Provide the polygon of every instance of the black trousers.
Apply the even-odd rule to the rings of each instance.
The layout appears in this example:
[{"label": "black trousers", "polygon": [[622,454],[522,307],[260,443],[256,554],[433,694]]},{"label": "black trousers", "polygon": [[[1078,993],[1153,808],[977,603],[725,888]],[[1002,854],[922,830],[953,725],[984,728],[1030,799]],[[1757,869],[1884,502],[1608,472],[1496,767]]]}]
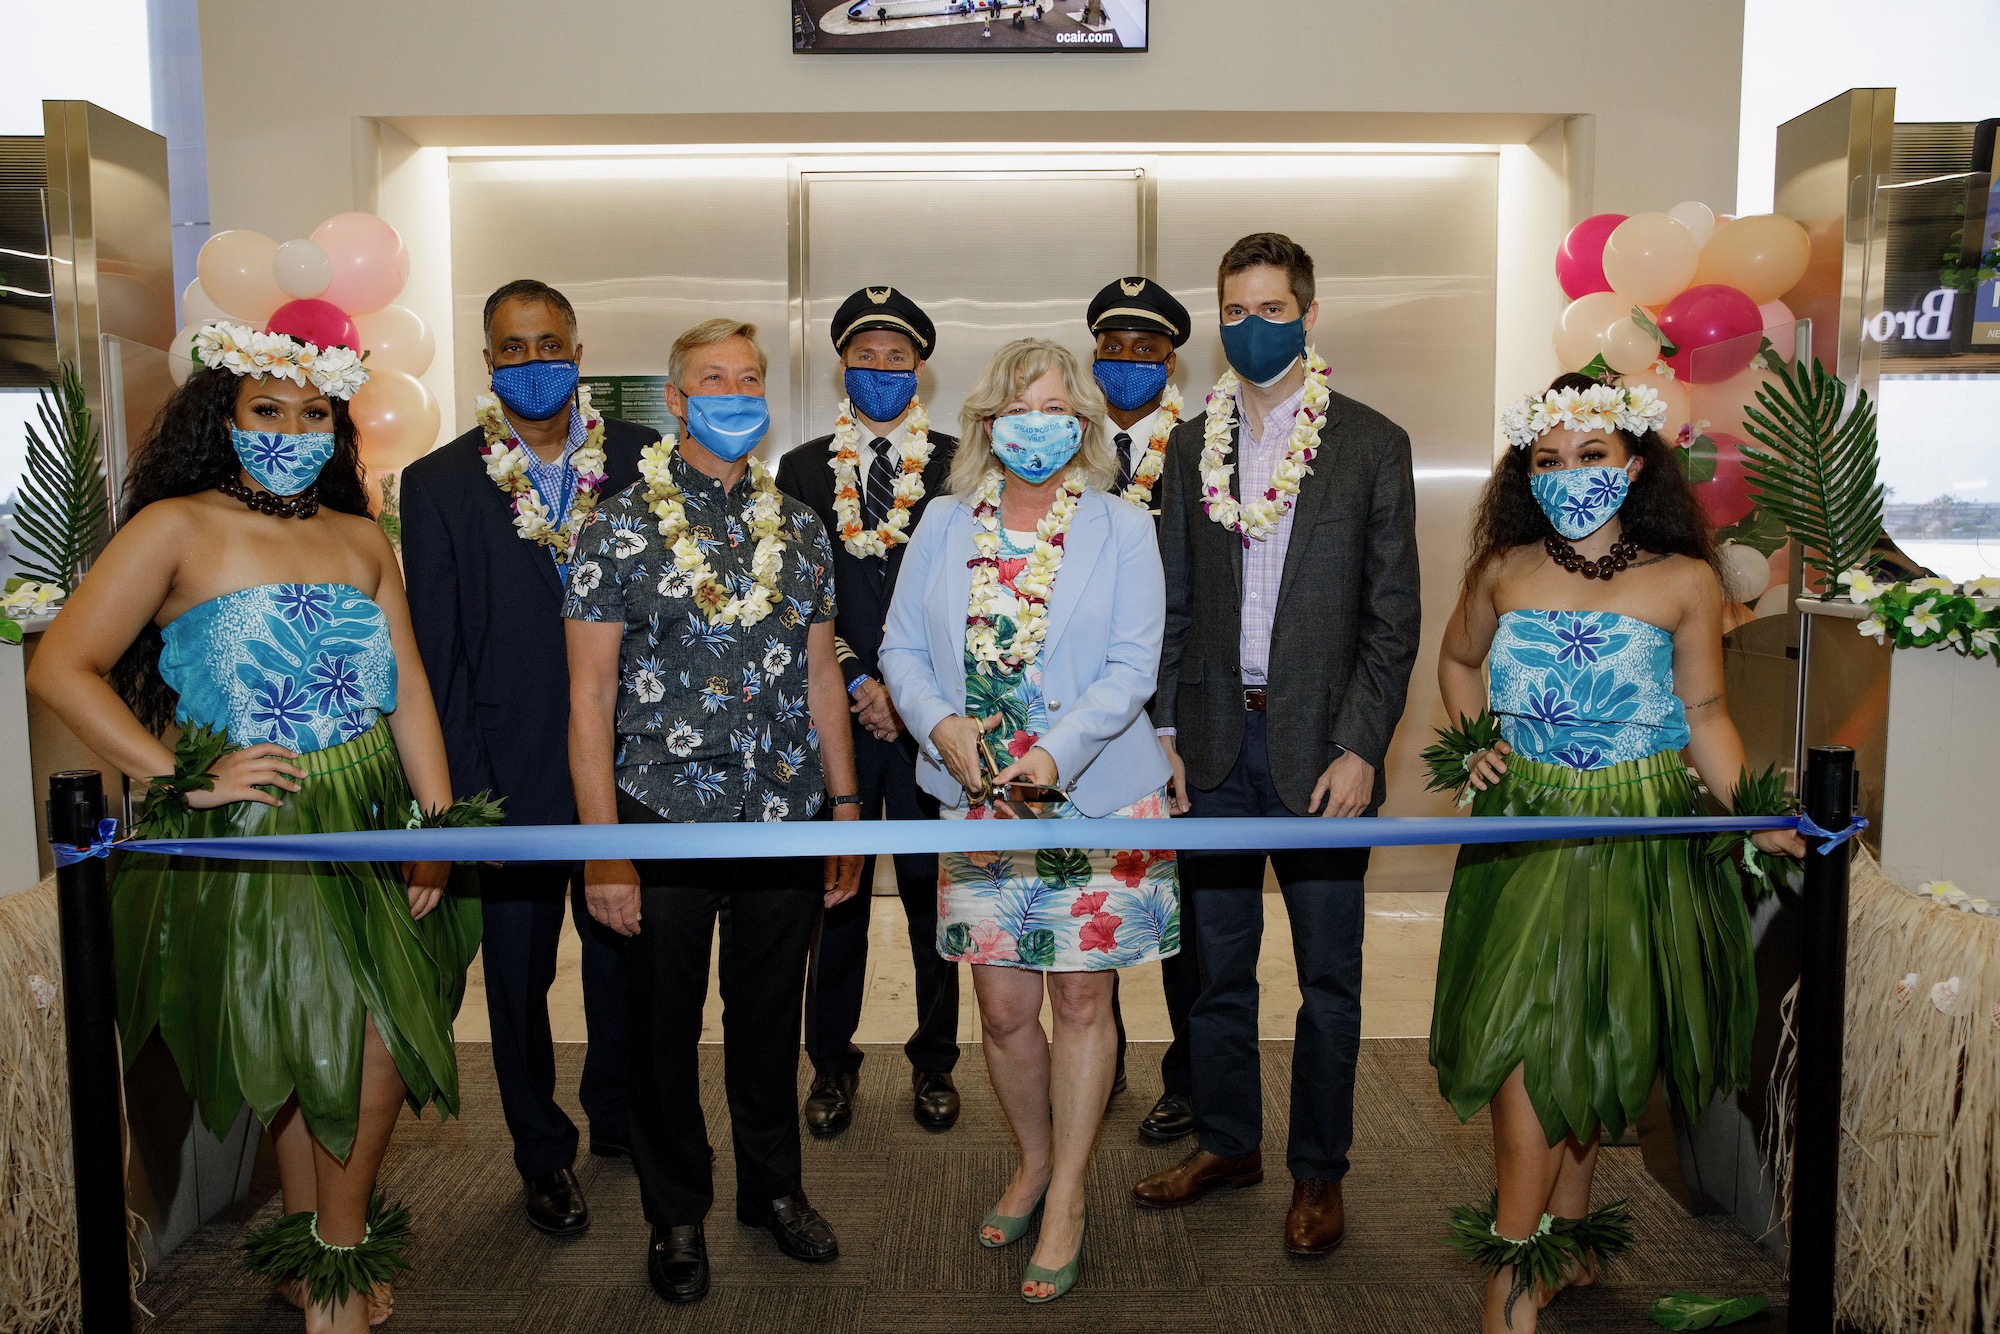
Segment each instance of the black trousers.
[{"label": "black trousers", "polygon": [[[642,928],[625,942],[630,979],[632,1145],[646,1219],[657,1228],[701,1223],[714,1202],[710,1148],[701,1100],[698,1058],[711,946],[721,916],[719,968],[723,1013],[725,1089],[731,1118],[739,1206],[763,1210],[771,1200],[800,1192],[802,1169],[797,1097],[798,1043],[807,952],[821,913],[821,862],[801,857],[639,861]],[[622,792],[617,800],[621,823],[658,823],[660,817]]]},{"label": "black trousers", "polygon": [[[1294,1177],[1338,1180],[1346,1174],[1353,1135],[1353,1093],[1360,1038],[1364,890],[1368,849],[1280,852],[1271,858],[1289,916],[1301,1002],[1295,1029],[1287,1164]],[[1263,854],[1200,853],[1185,855],[1183,885],[1192,887],[1205,983],[1190,1015],[1193,1103],[1200,1148],[1228,1157],[1244,1156],[1262,1143],[1257,966],[1263,929]],[[1246,711],[1243,745],[1235,765],[1220,787],[1191,790],[1194,817],[1288,816],[1269,774],[1264,714]]]},{"label": "black trousers", "polygon": [[[1161,1066],[1163,1093],[1192,1097],[1193,1087],[1190,1022],[1193,1006],[1202,989],[1197,897],[1191,892],[1183,895],[1180,907],[1180,949],[1177,954],[1161,961],[1162,988],[1173,1040],[1162,1055]],[[1125,1045],[1121,1018],[1120,1027],[1120,1061],[1122,1066]]]},{"label": "black trousers", "polygon": [[[866,991],[869,932],[876,857],[865,858],[859,894],[825,913],[808,972],[804,1048],[816,1072],[827,1075],[858,1072],[864,1054],[854,1042]],[[950,1072],[960,1056],[957,1035],[960,999],[958,966],[940,959],[936,949],[938,858],[933,854],[896,854],[894,864],[899,894],[905,912],[915,980],[916,1025],[904,1048],[913,1069],[926,1072]],[[936,820],[939,803],[916,786],[914,743],[907,737],[885,744],[858,726],[853,729],[858,790],[865,819]]]},{"label": "black trousers", "polygon": [[520,863],[480,869],[483,923],[482,962],[494,1066],[505,1120],[513,1142],[515,1166],[524,1178],[543,1177],[573,1164],[579,1140],[578,1129],[556,1099],[554,1055],[547,996],[554,977],[564,914],[571,911],[582,946],[582,983],[588,1041],[578,1095],[593,1136],[622,1144],[630,1139],[626,1042],[627,979],[620,937],[591,919],[585,906],[580,868],[574,863]]}]

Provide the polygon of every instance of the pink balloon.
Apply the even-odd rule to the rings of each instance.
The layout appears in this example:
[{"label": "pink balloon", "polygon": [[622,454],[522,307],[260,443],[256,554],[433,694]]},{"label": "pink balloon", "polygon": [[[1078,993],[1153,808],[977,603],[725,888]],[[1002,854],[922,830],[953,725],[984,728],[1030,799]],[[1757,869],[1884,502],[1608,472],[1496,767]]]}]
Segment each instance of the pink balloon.
[{"label": "pink balloon", "polygon": [[1556,257],[1556,275],[1567,297],[1573,301],[1590,293],[1610,290],[1610,285],[1604,274],[1602,259],[1604,246],[1612,231],[1627,218],[1624,214],[1599,214],[1585,219],[1572,228],[1558,250]]},{"label": "pink balloon", "polygon": [[354,212],[334,215],[313,231],[310,239],[325,251],[331,263],[332,277],[321,297],[355,316],[372,314],[391,304],[403,289],[409,274],[409,256],[400,236],[392,226],[373,214]]},{"label": "pink balloon", "polygon": [[353,320],[339,307],[323,299],[310,298],[289,301],[273,313],[266,324],[266,331],[284,334],[322,348],[341,346],[360,350],[361,342]]},{"label": "pink balloon", "polygon": [[[1725,379],[1744,368],[1741,364],[1721,369],[1705,358],[1698,362],[1692,355],[1694,350],[1757,333],[1764,327],[1756,302],[1737,289],[1717,284],[1693,286],[1670,300],[1660,313],[1659,326],[1669,342],[1677,348],[1675,355],[1666,359],[1679,377],[1691,383]],[[1744,363],[1748,361],[1752,348],[1745,352]]]},{"label": "pink balloon", "polygon": [[1794,360],[1796,351],[1796,316],[1782,300],[1762,304],[1758,308],[1766,337],[1770,338],[1778,355],[1787,362]]}]

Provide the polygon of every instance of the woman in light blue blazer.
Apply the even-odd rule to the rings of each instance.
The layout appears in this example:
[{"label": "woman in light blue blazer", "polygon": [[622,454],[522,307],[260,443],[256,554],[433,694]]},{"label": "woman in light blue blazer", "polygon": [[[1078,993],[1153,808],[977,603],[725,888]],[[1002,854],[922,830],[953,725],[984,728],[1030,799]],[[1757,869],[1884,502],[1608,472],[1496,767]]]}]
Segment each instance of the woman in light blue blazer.
[{"label": "woman in light blue blazer", "polygon": [[[1091,375],[1059,344],[1022,339],[999,350],[964,406],[949,495],[932,502],[910,541],[878,657],[896,708],[921,745],[917,776],[951,819],[1167,817],[1168,765],[1144,708],[1154,691],[1164,618],[1164,582],[1148,515],[1111,495],[1117,465],[1103,425],[1104,401]],[[1116,1066],[1111,971],[1173,955],[1179,949],[1179,881],[1172,851],[1046,848],[1040,852],[945,854],[940,861],[939,953],[973,964],[989,1073],[1021,1153],[1013,1177],[979,1232],[983,1245],[1005,1246],[1023,1237],[1039,1207],[1045,1220],[1020,1290],[1028,1302],[1051,1301],[1074,1285],[1083,1240],[1085,1174]],[[1045,991],[1055,1020],[1052,1047],[1039,1021]]]}]

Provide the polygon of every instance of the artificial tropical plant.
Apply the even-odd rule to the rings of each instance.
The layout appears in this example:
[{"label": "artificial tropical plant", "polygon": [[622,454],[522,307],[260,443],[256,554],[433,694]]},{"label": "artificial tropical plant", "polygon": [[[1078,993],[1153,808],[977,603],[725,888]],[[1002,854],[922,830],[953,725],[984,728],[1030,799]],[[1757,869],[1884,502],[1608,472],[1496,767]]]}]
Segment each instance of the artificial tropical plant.
[{"label": "artificial tropical plant", "polygon": [[1744,408],[1745,430],[1757,444],[1741,448],[1746,471],[1758,494],[1758,505],[1781,522],[1805,552],[1805,563],[1822,576],[1822,589],[1830,595],[1841,572],[1865,566],[1882,529],[1885,490],[1879,481],[1876,412],[1865,391],[1858,394],[1849,410],[1847,386],[1812,357],[1791,365],[1774,356],[1765,359],[1776,380],[1756,390],[1757,405]]},{"label": "artificial tropical plant", "polygon": [[37,404],[42,431],[27,427],[26,467],[14,515],[14,529],[20,551],[16,558],[24,576],[59,587],[65,596],[74,590],[83,570],[102,542],[109,517],[100,438],[90,411],[83,380],[73,365],[64,362]]}]

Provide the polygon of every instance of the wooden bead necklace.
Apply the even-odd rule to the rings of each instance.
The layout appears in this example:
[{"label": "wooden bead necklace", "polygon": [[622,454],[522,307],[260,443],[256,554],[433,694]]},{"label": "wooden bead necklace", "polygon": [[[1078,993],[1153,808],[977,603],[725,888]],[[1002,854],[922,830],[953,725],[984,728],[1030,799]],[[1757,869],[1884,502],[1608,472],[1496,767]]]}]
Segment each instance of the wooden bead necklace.
[{"label": "wooden bead necklace", "polygon": [[291,496],[281,496],[265,491],[254,491],[234,477],[225,477],[217,482],[217,489],[241,502],[254,511],[277,517],[298,518],[302,519],[314,516],[319,508],[315,484]]},{"label": "wooden bead necklace", "polygon": [[1552,561],[1567,571],[1580,574],[1587,579],[1610,580],[1614,575],[1627,569],[1638,555],[1640,548],[1634,543],[1623,541],[1614,542],[1606,555],[1591,560],[1579,555],[1571,544],[1552,532],[1545,537],[1545,548]]}]

